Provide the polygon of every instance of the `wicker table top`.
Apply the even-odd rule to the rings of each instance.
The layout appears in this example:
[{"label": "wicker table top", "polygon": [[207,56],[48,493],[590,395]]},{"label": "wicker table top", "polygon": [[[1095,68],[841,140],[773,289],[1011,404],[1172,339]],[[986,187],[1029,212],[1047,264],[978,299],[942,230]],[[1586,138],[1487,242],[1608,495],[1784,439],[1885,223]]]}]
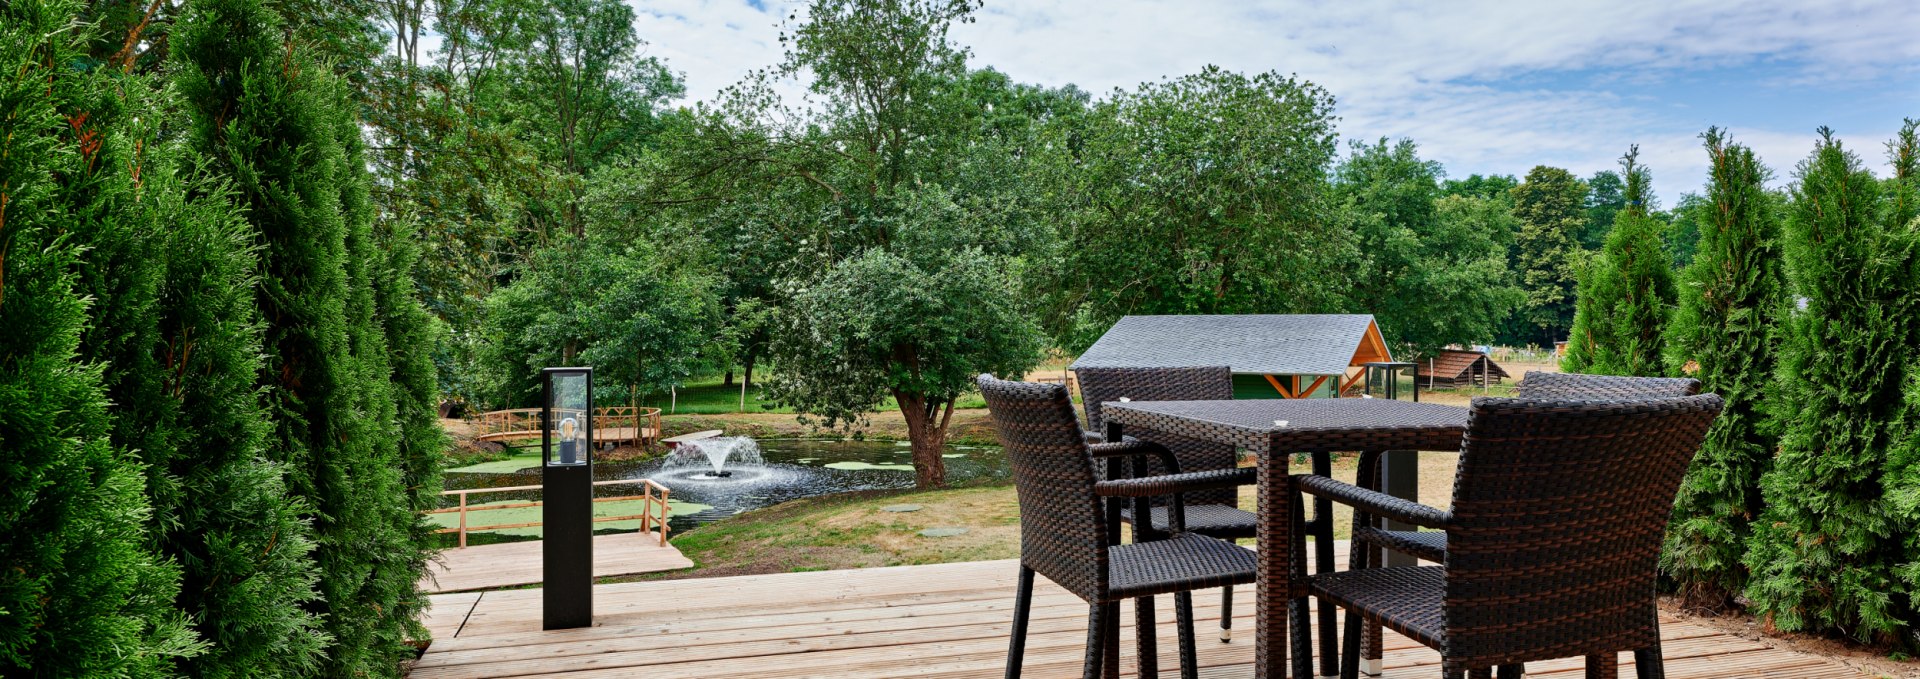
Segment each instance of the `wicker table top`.
[{"label": "wicker table top", "polygon": [[1421,450],[1458,450],[1466,428],[1469,410],[1457,406],[1378,399],[1274,399],[1270,400],[1109,402],[1101,405],[1104,418],[1112,423],[1235,445],[1263,454],[1275,450],[1287,453],[1402,449]]}]

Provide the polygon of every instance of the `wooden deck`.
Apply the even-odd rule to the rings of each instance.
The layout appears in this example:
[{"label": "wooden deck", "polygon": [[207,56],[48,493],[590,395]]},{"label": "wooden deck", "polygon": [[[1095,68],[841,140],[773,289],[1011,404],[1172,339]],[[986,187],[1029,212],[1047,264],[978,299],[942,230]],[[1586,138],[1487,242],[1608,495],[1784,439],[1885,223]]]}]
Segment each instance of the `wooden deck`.
[{"label": "wooden deck", "polygon": [[[532,540],[443,550],[440,561],[430,564],[431,577],[420,582],[419,590],[429,592],[454,592],[542,583],[542,540]],[[620,533],[593,537],[595,577],[626,575],[690,568],[695,565],[671,544],[661,545],[652,533]]]},{"label": "wooden deck", "polygon": [[[587,679],[593,677],[999,677],[1007,648],[1016,569],[1013,560],[606,585],[595,587],[596,627],[540,632],[540,590],[435,595],[427,624],[436,639],[409,672],[414,679],[459,679],[536,676]],[[1669,678],[1861,679],[1867,676],[1833,660],[1764,646],[1677,619],[1662,618]],[[1086,604],[1041,578],[1036,588],[1024,677],[1078,677],[1084,647]],[[1252,586],[1236,588],[1236,641],[1223,645],[1214,636],[1220,610],[1217,590],[1195,596],[1202,677],[1251,677]],[[1385,677],[1430,679],[1439,675],[1437,654],[1388,631]],[[1178,676],[1171,596],[1156,599],[1162,675]],[[1581,678],[1581,664],[1572,659],[1529,664],[1530,677]],[[1123,617],[1122,673],[1134,674],[1132,606]],[[1630,654],[1622,654],[1622,676],[1633,676]]]}]

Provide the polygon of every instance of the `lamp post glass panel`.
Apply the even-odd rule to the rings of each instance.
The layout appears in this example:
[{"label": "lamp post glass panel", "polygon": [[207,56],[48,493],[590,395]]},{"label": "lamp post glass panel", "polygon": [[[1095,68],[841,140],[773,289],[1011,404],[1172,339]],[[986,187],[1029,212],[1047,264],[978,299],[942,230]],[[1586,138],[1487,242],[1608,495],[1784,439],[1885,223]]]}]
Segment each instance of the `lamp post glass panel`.
[{"label": "lamp post glass panel", "polygon": [[546,383],[546,400],[542,420],[550,425],[546,427],[544,453],[546,466],[588,464],[592,438],[591,397],[591,368],[550,368],[545,371]]},{"label": "lamp post glass panel", "polygon": [[592,622],[592,471],[591,456],[593,439],[592,368],[549,368],[543,371],[542,431],[543,462],[543,629],[560,629],[591,626]]}]

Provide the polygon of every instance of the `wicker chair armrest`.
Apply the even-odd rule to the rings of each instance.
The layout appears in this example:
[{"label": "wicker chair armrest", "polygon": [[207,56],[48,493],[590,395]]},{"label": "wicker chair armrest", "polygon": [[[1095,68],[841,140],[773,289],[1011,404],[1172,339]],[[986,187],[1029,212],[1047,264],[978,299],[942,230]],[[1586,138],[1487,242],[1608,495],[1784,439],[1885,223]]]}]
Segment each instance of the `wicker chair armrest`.
[{"label": "wicker chair armrest", "polygon": [[1142,455],[1153,455],[1159,458],[1164,468],[1172,473],[1179,473],[1179,463],[1171,450],[1160,444],[1135,438],[1128,436],[1118,443],[1093,443],[1088,446],[1091,455],[1096,458],[1120,457]]},{"label": "wicker chair armrest", "polygon": [[1150,497],[1223,488],[1231,488],[1255,482],[1255,470],[1251,468],[1237,468],[1104,481],[1095,484],[1095,495],[1114,497]]},{"label": "wicker chair armrest", "polygon": [[1366,489],[1318,475],[1294,475],[1294,485],[1298,492],[1334,500],[1376,515],[1426,528],[1446,528],[1452,524],[1451,513],[1376,491]]}]

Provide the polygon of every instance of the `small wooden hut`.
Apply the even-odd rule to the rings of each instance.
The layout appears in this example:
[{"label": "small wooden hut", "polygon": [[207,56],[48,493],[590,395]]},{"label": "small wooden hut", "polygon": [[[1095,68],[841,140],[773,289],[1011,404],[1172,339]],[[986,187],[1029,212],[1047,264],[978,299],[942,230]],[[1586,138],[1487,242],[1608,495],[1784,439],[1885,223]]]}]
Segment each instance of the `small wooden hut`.
[{"label": "small wooden hut", "polygon": [[1511,376],[1486,354],[1477,351],[1444,349],[1429,357],[1424,357],[1416,361],[1418,378],[1421,388],[1442,389],[1477,386],[1483,387],[1499,383]]}]

